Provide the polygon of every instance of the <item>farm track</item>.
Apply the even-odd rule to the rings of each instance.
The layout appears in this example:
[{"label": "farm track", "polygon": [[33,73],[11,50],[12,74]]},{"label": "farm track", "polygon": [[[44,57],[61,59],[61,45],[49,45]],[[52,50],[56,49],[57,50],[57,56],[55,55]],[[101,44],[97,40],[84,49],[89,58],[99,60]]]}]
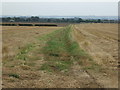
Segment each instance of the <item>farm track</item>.
[{"label": "farm track", "polygon": [[[36,58],[33,60],[23,61],[25,60],[17,60],[9,61],[3,65],[3,87],[14,88],[18,87],[21,88],[29,88],[27,87],[34,88],[114,88],[118,87],[117,84],[117,76],[117,68],[116,70],[117,64],[117,43],[118,39],[116,35],[117,35],[116,25],[112,25],[86,24],[81,24],[79,25],[74,25],[73,28],[73,36],[74,40],[78,42],[80,47],[81,48],[90,55],[97,64],[101,65],[102,69],[102,71],[98,71],[89,69],[86,70],[82,68],[84,67],[80,65],[76,62],[75,61],[72,67],[71,67],[69,72],[63,73],[65,72],[57,73],[50,73],[46,71],[39,70],[42,65],[46,62],[46,58],[45,54],[42,53],[36,54],[36,51],[41,51],[41,49],[44,45],[46,41],[36,41],[36,38],[30,37],[31,36],[37,37],[40,35],[44,34],[43,35],[47,34],[55,30],[55,28],[54,27],[52,31],[52,28],[45,28],[31,27],[27,27],[26,30],[21,30],[25,28],[19,26],[19,30],[16,32],[15,28],[7,28],[9,27],[4,28],[3,37],[4,37],[4,41],[3,45],[10,44],[11,46],[13,42],[18,42],[16,41],[20,39],[21,41],[25,39],[25,40],[30,42],[34,40],[37,46],[34,51],[31,51],[27,54],[35,57],[39,57],[41,58]],[[21,78],[8,77],[11,72],[21,76],[19,77]],[[15,45],[14,45],[10,47],[15,51]],[[60,54],[60,58],[64,56],[65,55]],[[22,42],[23,45],[26,45],[26,42]],[[25,38],[25,32],[28,33]],[[9,42],[10,36],[13,40],[11,38],[11,42]],[[15,37],[19,38],[14,41]],[[45,29],[43,34],[42,28],[43,29]],[[15,35],[11,34],[15,32]],[[37,29],[42,29],[40,31]],[[65,57],[70,57],[69,55]],[[110,30],[110,31],[107,30],[111,29]],[[28,30],[31,29],[33,30]],[[19,43],[21,46],[20,42]],[[114,72],[112,71],[115,70]]]}]

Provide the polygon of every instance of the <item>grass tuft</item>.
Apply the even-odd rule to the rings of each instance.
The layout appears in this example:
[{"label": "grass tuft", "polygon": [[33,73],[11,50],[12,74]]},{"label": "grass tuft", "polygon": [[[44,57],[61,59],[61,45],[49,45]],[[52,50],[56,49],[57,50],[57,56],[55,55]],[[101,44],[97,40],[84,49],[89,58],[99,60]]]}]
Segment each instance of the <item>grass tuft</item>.
[{"label": "grass tuft", "polygon": [[21,49],[21,51],[17,54],[16,58],[22,60],[27,60],[27,53],[32,50],[35,46],[34,44],[28,44],[28,45]]},{"label": "grass tuft", "polygon": [[9,74],[9,77],[20,78],[19,75],[15,74],[11,73],[13,74]]}]

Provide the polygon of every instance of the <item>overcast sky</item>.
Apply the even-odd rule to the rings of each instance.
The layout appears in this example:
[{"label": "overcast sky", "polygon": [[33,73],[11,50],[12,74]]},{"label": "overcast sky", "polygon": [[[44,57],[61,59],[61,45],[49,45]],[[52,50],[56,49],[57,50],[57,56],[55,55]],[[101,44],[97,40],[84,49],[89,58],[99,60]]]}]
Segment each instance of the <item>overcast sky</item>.
[{"label": "overcast sky", "polygon": [[62,16],[84,16],[88,15],[103,16],[117,16],[118,14],[118,3],[116,2],[3,2],[2,5],[2,15],[14,15],[29,16],[33,15],[36,16],[40,15],[41,16],[51,16],[55,15]]}]

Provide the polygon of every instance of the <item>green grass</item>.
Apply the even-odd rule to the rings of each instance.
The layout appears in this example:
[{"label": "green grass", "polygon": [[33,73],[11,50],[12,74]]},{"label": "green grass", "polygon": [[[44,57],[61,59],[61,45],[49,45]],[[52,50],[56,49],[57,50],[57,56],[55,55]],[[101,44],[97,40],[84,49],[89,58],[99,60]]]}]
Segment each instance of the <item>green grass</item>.
[{"label": "green grass", "polygon": [[49,72],[60,71],[68,71],[70,66],[71,64],[72,66],[72,62],[70,61],[66,61],[54,60],[50,60],[52,61],[48,61],[48,62],[43,64],[40,69],[41,70],[45,70]]},{"label": "green grass", "polygon": [[29,44],[27,45],[23,48],[21,50],[17,55],[16,58],[22,60],[27,60],[27,53],[31,51],[35,46],[34,44]]},{"label": "green grass", "polygon": [[67,27],[62,30],[57,31],[53,33],[50,35],[49,34],[49,39],[46,44],[46,45],[43,49],[44,53],[59,53],[60,54],[64,53],[73,54],[71,55],[75,54],[74,55],[78,53],[79,51],[79,45],[74,41],[75,42],[71,42],[70,31],[71,33],[71,26],[69,26]]},{"label": "green grass", "polygon": [[9,77],[20,78],[18,74],[14,74],[13,73],[9,74]]},{"label": "green grass", "polygon": [[82,64],[82,60],[87,59],[90,61],[92,60],[90,56],[87,54],[81,49],[76,41],[73,41],[73,38],[71,34],[72,32],[72,26],[70,26],[72,25],[68,26],[60,30],[54,31],[56,32],[49,34],[51,35],[44,36],[43,40],[45,39],[47,40],[46,44],[42,49],[43,54],[44,52],[45,57],[46,63],[45,63],[41,66],[41,70],[46,70],[51,72],[56,71],[64,71],[62,70],[68,71],[73,64],[73,62],[81,62]]},{"label": "green grass", "polygon": [[42,65],[40,69],[41,70],[45,70],[49,72],[52,72],[51,65],[47,63],[46,63]]}]

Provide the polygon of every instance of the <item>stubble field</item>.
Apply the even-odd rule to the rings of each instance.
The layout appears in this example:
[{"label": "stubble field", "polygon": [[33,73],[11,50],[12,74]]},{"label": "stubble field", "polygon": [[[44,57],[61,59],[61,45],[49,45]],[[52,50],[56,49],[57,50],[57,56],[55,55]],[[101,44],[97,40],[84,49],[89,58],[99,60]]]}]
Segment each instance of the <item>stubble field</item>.
[{"label": "stubble field", "polygon": [[3,84],[3,88],[36,88],[91,88],[117,88],[118,86],[118,74],[117,70],[118,54],[118,28],[117,24],[77,24],[73,25],[70,25],[66,27],[40,27],[30,26],[32,27],[26,26],[3,26],[2,29],[2,42],[3,44],[2,51],[3,61],[2,59],[3,65]]}]

